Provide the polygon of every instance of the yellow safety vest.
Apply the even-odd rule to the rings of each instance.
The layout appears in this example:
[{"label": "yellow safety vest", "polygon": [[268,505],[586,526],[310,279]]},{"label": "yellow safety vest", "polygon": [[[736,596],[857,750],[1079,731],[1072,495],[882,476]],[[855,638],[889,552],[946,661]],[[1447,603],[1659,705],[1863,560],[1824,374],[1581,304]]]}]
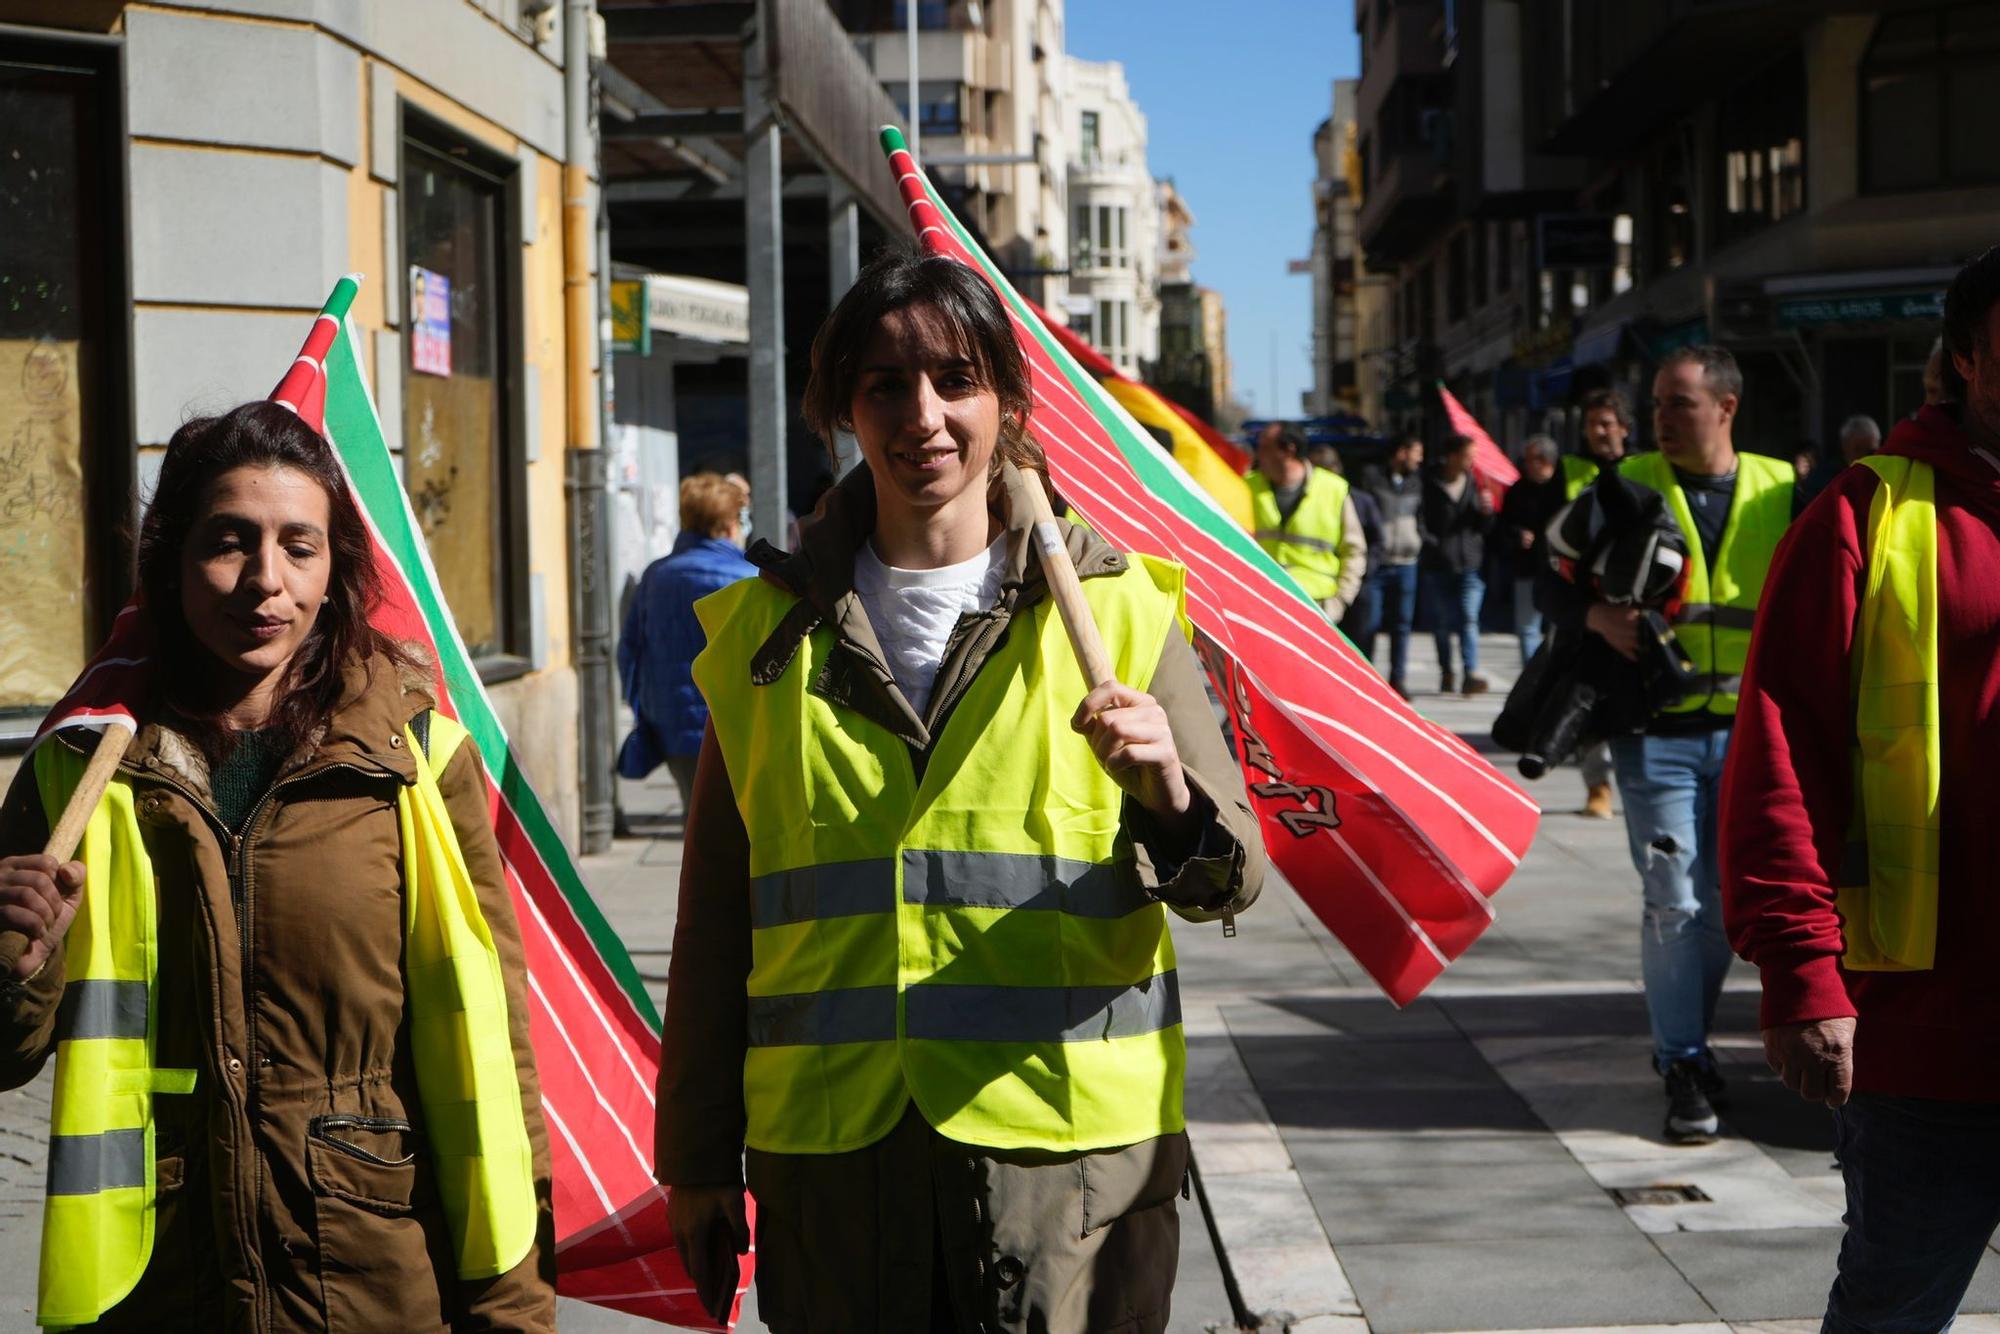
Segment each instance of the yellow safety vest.
[{"label": "yellow safety vest", "polygon": [[1776,549],[1790,521],[1796,472],[1785,462],[1752,453],[1738,453],[1738,478],[1714,570],[1710,571],[1685,495],[1665,455],[1655,452],[1625,458],[1618,467],[1623,476],[1662,492],[1688,543],[1687,569],[1682,606],[1674,621],[1674,634],[1696,667],[1696,689],[1666,712],[1689,713],[1704,711],[1733,717],[1748,652],[1756,609]]},{"label": "yellow safety vest", "polygon": [[[37,1319],[47,1327],[91,1324],[128,1296],[146,1271],[153,1249],[156,1200],[153,1095],[192,1093],[197,1071],[157,1068],[155,1060],[158,984],[155,882],[127,778],[115,777],[88,823],[76,854],[90,875],[64,944],[65,989],[58,1020]],[[500,963],[435,778],[466,735],[458,722],[433,714],[430,758],[406,727],[417,780],[397,793],[406,882],[404,950],[412,1053],[439,1194],[452,1231],[459,1276],[473,1280],[507,1272],[527,1256],[538,1223],[532,1155],[522,1110]],[[87,760],[63,744],[40,746],[33,761],[45,812],[53,825],[80,779]]]},{"label": "yellow safety vest", "polygon": [[1341,566],[1340,549],[1349,484],[1344,477],[1327,469],[1309,467],[1304,493],[1288,521],[1282,518],[1271,480],[1255,470],[1247,476],[1255,522],[1253,534],[1262,549],[1283,567],[1309,596],[1317,601],[1336,597]]},{"label": "yellow safety vest", "polygon": [[1844,967],[1858,971],[1924,971],[1934,964],[1939,886],[1941,757],[1935,473],[1930,466],[1905,457],[1874,455],[1858,461],[1881,477],[1868,516],[1867,574],[1851,656],[1856,718],[1855,811],[1836,899],[1845,935]]},{"label": "yellow safety vest", "polygon": [[[709,643],[694,664],[749,839],[752,950],[744,1085],[748,1146],[773,1153],[822,1154],[860,1149],[890,1132],[911,1100],[939,1133],[960,1142],[1006,1149],[1091,1150],[1129,1144],[1181,1129],[1185,1054],[1173,948],[1162,906],[1144,890],[1121,818],[1125,798],[1068,720],[1088,688],[1050,599],[1020,612],[934,740],[921,778],[905,742],[825,695],[821,674],[837,642],[830,626],[814,628],[775,679],[753,683],[749,662],[797,601],[766,581],[744,580],[695,604]],[[1125,571],[1082,582],[1121,681],[1145,690],[1170,633],[1187,635],[1181,566],[1137,556]]]},{"label": "yellow safety vest", "polygon": [[1562,455],[1561,463],[1565,484],[1565,502],[1572,502],[1599,476],[1600,466],[1596,457],[1576,454]]}]

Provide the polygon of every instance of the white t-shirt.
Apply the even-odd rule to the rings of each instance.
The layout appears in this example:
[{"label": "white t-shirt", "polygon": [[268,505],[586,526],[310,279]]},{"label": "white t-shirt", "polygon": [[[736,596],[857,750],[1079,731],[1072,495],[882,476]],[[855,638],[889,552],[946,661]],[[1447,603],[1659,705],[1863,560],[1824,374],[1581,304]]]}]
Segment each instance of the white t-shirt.
[{"label": "white t-shirt", "polygon": [[929,570],[905,570],[886,565],[875,552],[871,541],[862,545],[855,557],[854,588],[885,653],[887,663],[898,686],[920,718],[926,714],[933,684],[952,631],[962,615],[987,609],[995,604],[1005,572],[1005,534],[969,561]]}]

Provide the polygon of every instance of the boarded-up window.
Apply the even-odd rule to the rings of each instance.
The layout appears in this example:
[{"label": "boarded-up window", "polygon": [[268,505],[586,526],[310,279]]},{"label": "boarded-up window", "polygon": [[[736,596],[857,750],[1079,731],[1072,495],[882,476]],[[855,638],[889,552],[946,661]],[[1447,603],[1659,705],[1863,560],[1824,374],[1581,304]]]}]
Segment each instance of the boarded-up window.
[{"label": "boarded-up window", "polygon": [[501,351],[508,316],[507,267],[503,261],[507,186],[468,148],[428,129],[405,137],[401,181],[406,311],[404,414],[405,482],[460,633],[475,658],[512,652],[509,514],[517,479],[510,475],[507,424],[510,395],[508,359]]},{"label": "boarded-up window", "polygon": [[103,629],[103,601],[124,591],[104,588],[100,573],[107,568],[107,490],[116,490],[114,510],[128,492],[132,458],[122,422],[122,380],[109,382],[124,354],[107,343],[107,307],[116,276],[111,230],[124,205],[111,188],[114,83],[103,50],[0,40],[0,731],[24,731],[73,682]]}]

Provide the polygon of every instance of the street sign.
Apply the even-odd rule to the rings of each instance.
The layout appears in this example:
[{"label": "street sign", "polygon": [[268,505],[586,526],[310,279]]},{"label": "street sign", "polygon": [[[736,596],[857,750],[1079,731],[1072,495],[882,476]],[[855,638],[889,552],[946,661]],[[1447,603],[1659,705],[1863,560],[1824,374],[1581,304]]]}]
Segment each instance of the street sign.
[{"label": "street sign", "polygon": [[1891,322],[1913,320],[1942,321],[1944,294],[1941,290],[1841,294],[1783,299],[1775,303],[1776,322],[1779,328],[1796,328],[1840,324]]}]

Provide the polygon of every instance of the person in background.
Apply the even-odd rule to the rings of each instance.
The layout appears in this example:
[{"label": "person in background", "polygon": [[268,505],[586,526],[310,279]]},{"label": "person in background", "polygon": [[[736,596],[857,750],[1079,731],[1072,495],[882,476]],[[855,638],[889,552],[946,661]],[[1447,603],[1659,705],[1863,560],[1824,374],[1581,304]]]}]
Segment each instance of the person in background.
[{"label": "person in background", "polygon": [[1441,693],[1450,694],[1462,684],[1454,667],[1452,642],[1458,640],[1463,692],[1468,698],[1485,692],[1490,684],[1479,671],[1479,617],[1485,589],[1483,574],[1486,535],[1494,516],[1471,468],[1475,442],[1467,435],[1448,436],[1436,469],[1423,482],[1422,509],[1425,543],[1421,560],[1425,598],[1437,646]]},{"label": "person in background", "polygon": [[1564,483],[1557,475],[1559,449],[1553,438],[1542,433],[1529,437],[1522,448],[1521,479],[1506,492],[1497,518],[1503,554],[1512,576],[1514,628],[1520,644],[1522,667],[1533,657],[1541,641],[1541,613],[1535,601],[1539,577],[1547,566],[1544,531],[1549,521],[1566,504]]},{"label": "person in background", "polygon": [[641,778],[664,761],[673,777],[685,812],[693,794],[695,767],[708,717],[707,705],[693,681],[690,667],[707,642],[692,607],[697,600],[756,572],[741,550],[742,514],[748,495],[733,477],[700,472],[683,479],[680,488],[680,532],[671,553],[647,567],[628,609],[618,645],[618,662],[624,693],[636,716],[634,731],[620,751],[620,773],[627,778]]},{"label": "person in background", "polygon": [[[1661,449],[1624,460],[1621,475],[1663,493],[1688,543],[1688,567],[1673,632],[1695,667],[1693,689],[1676,704],[1654,716],[1643,733],[1614,738],[1612,748],[1631,855],[1643,889],[1641,968],[1654,1042],[1654,1064],[1666,1087],[1665,1138],[1676,1143],[1708,1143],[1719,1131],[1715,1103],[1727,1090],[1708,1043],[1709,1028],[1732,955],[1722,925],[1716,842],[1721,777],[1755,617],[1775,551],[1795,510],[1796,472],[1789,461],[1736,450],[1732,429],[1743,391],[1743,376],[1733,355],[1720,347],[1694,344],[1666,355],[1653,385],[1655,435]],[[1594,602],[1585,623],[1619,654],[1637,660],[1642,615],[1633,607]]]},{"label": "person in background", "polygon": [[1587,392],[1581,403],[1581,448],[1578,453],[1564,456],[1562,460],[1565,500],[1572,501],[1597,477],[1601,466],[1615,466],[1625,455],[1625,444],[1633,425],[1632,409],[1625,395],[1617,389],[1602,388]]},{"label": "person in background", "polygon": [[1836,1152],[1846,1185],[1845,1231],[1822,1327],[1825,1331],[1938,1330],[1949,1327],[2000,1218],[2000,1062],[1995,1062],[1995,957],[2000,954],[2000,823],[1993,820],[1994,754],[2000,742],[2000,324],[2000,250],[1990,250],[1956,276],[1944,300],[1945,345],[1964,390],[1896,425],[1881,453],[1842,473],[1780,547],[1757,619],[1723,785],[1721,818],[1722,892],[1730,940],[1762,976],[1762,1041],[1769,1065],[1802,1097],[1833,1108]]},{"label": "person in background", "polygon": [[[1634,423],[1631,404],[1622,390],[1603,388],[1588,392],[1582,402],[1582,433],[1585,456],[1565,456],[1566,500],[1573,500],[1597,476],[1599,467],[1616,467],[1626,456],[1626,443]],[[1586,790],[1586,801],[1581,813],[1586,817],[1608,820],[1616,818],[1613,800],[1613,762],[1608,741],[1599,741],[1579,752],[1578,760]],[[1571,463],[1582,463],[1582,469],[1571,468]]]},{"label": "person in background", "polygon": [[1386,467],[1368,470],[1361,485],[1373,498],[1380,514],[1381,542],[1379,558],[1372,561],[1369,576],[1375,587],[1378,618],[1362,649],[1373,662],[1377,636],[1385,630],[1390,638],[1388,684],[1408,699],[1406,680],[1409,641],[1415,617],[1418,582],[1418,563],[1425,546],[1422,514],[1424,445],[1418,433],[1406,431],[1392,441]]},{"label": "person in background", "polygon": [[1821,465],[1821,452],[1817,443],[1809,440],[1802,440],[1794,450],[1791,461],[1795,472],[1797,483],[1802,486],[1814,475]]},{"label": "person in background", "polygon": [[1882,438],[1881,428],[1871,416],[1856,414],[1843,421],[1838,436],[1838,458],[1822,462],[1802,480],[1798,503],[1801,509],[1830,485],[1842,471],[1875,452],[1880,446]]},{"label": "person in background", "polygon": [[[1366,570],[1356,596],[1339,623],[1342,633],[1354,644],[1365,648],[1371,638],[1380,615],[1380,589],[1372,575],[1380,560],[1383,541],[1381,511],[1372,493],[1361,487],[1350,487],[1348,498],[1363,536],[1366,555]],[[1314,465],[1344,476],[1344,461],[1332,445],[1319,445],[1312,449]]]},{"label": "person in background", "polygon": [[1306,459],[1306,438],[1296,425],[1274,422],[1258,435],[1255,470],[1246,478],[1251,496],[1257,543],[1317,602],[1328,619],[1337,623],[1358,593],[1366,571],[1365,537],[1349,499],[1349,485],[1342,474],[1312,466]]}]

